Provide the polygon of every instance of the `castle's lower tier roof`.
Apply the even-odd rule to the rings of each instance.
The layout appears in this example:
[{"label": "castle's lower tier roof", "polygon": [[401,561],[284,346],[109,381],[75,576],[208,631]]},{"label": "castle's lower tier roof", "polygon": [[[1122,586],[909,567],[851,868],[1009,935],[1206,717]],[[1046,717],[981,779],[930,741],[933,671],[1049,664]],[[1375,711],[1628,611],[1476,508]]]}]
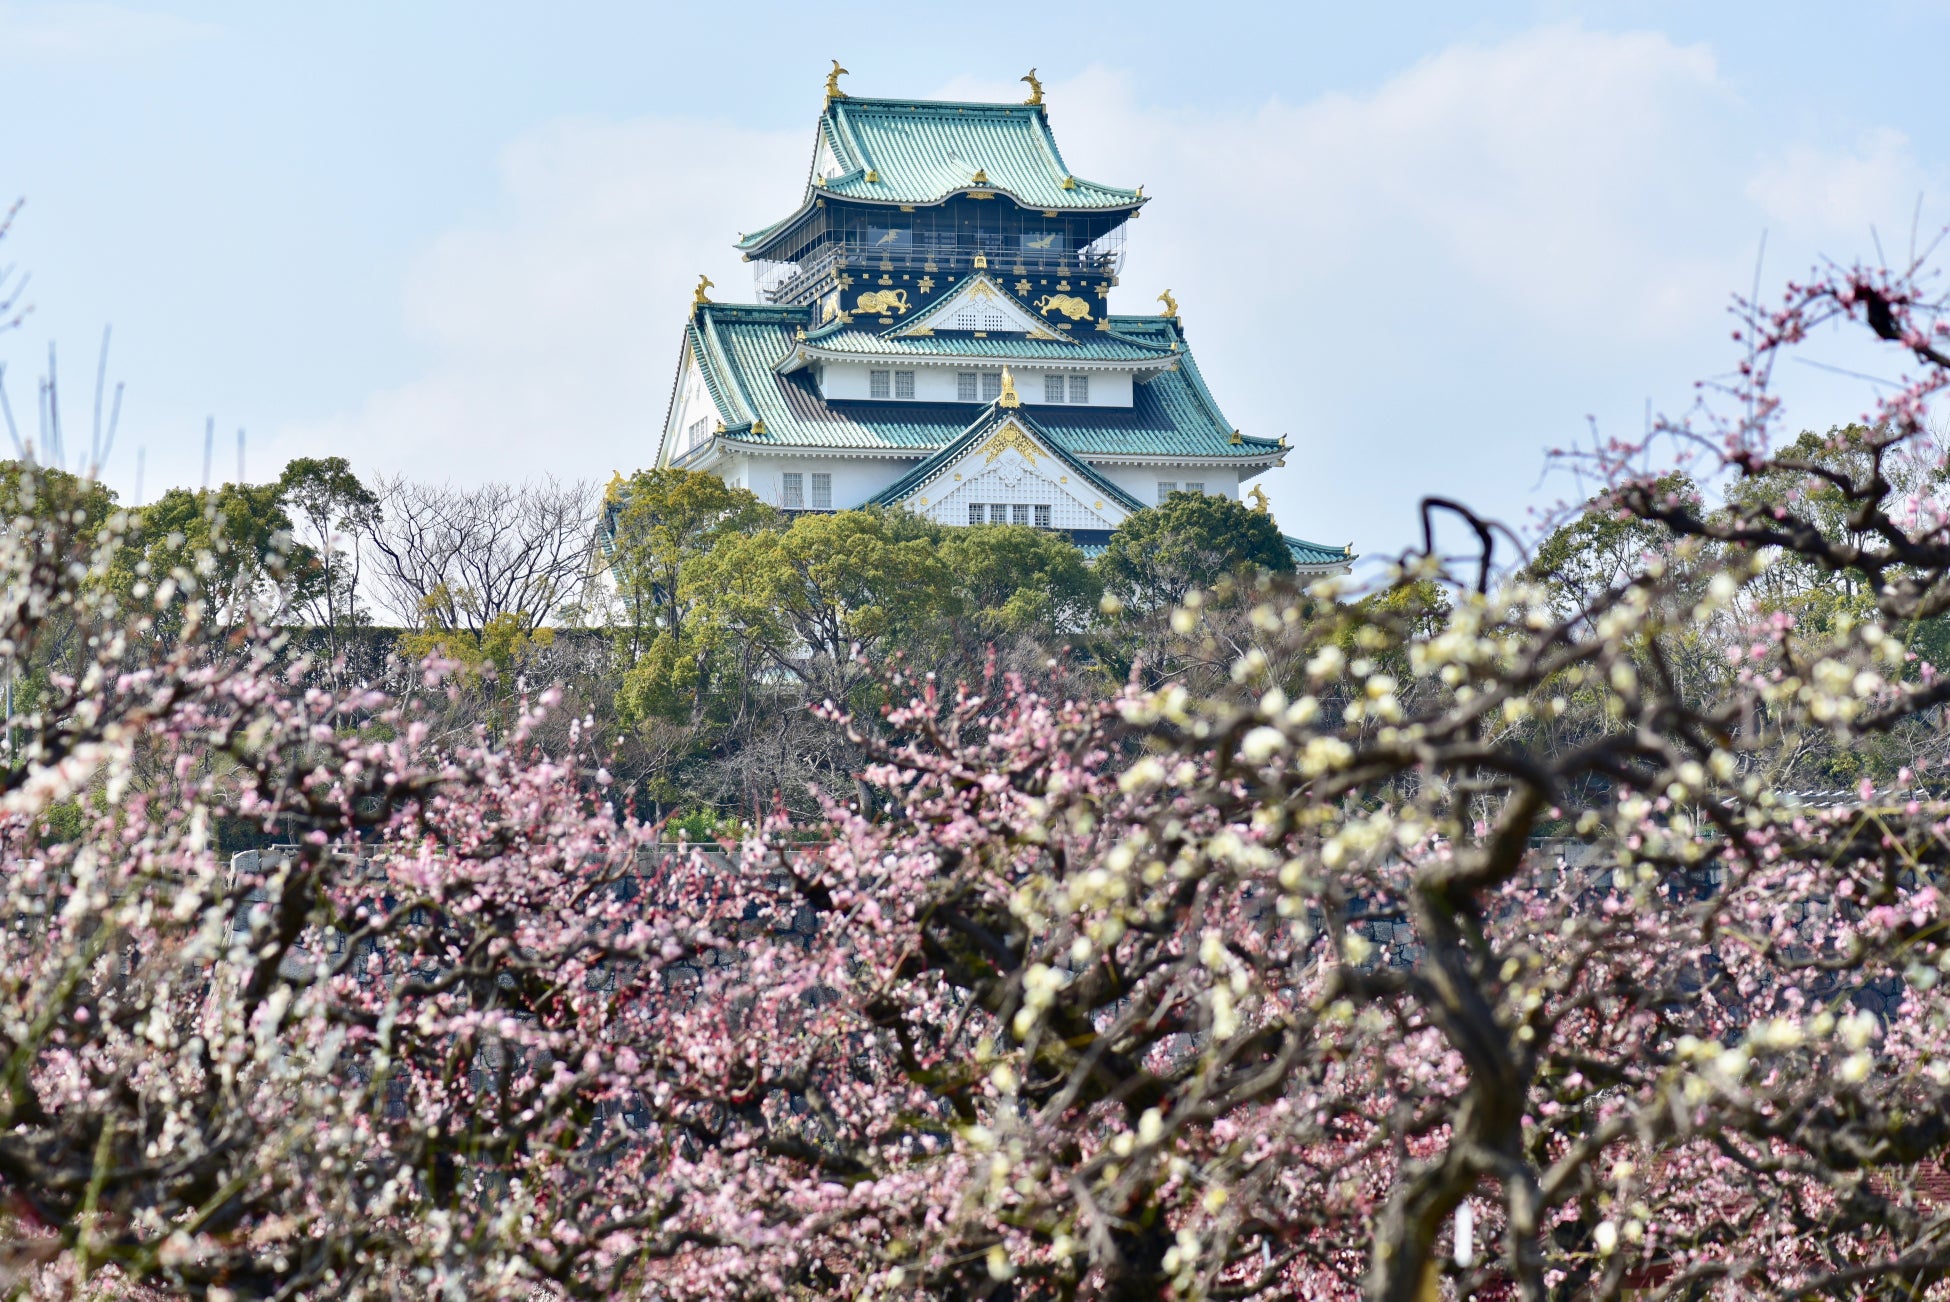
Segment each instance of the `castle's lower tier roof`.
[{"label": "castle's lower tier roof", "polygon": [[[686,351],[697,359],[729,438],[748,446],[880,452],[933,452],[963,434],[979,408],[965,403],[825,401],[806,369],[780,375],[778,367],[799,348],[798,332],[814,325],[810,307],[706,303],[695,310],[686,331]],[[1284,455],[1279,441],[1236,435],[1207,388],[1173,320],[1159,317],[1111,317],[1112,333],[1174,352],[1177,366],[1135,383],[1132,407],[1091,406],[1038,408],[1038,424],[1071,455],[1094,457],[1185,458],[1264,466]],[[900,342],[943,348],[946,340],[924,337]]]}]

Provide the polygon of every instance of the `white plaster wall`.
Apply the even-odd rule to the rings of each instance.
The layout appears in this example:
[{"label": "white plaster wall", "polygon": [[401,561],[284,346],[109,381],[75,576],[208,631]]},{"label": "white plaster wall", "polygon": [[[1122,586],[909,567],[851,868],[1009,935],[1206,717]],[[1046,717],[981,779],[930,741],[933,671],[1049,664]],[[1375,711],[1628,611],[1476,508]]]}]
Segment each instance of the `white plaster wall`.
[{"label": "white plaster wall", "polygon": [[878,459],[866,460],[780,455],[751,454],[739,458],[736,469],[726,466],[726,479],[753,492],[762,501],[775,506],[783,506],[783,473],[793,470],[804,475],[805,506],[811,506],[811,473],[830,473],[833,477],[833,508],[839,510],[855,508],[903,476],[919,462],[919,457],[912,460]]},{"label": "white plaster wall", "polygon": [[712,401],[700,371],[694,361],[688,361],[679,384],[664,442],[668,457],[673,460],[682,456],[693,444],[687,433],[693,423],[700,419],[706,420],[701,439],[709,439],[722,418]]},{"label": "white plaster wall", "polygon": [[1148,507],[1158,502],[1157,485],[1160,480],[1175,481],[1182,489],[1187,481],[1202,481],[1208,494],[1220,495],[1237,500],[1240,496],[1240,474],[1231,468],[1204,466],[1125,466],[1093,463],[1093,468]]},{"label": "white plaster wall", "polygon": [[[953,367],[918,366],[891,360],[886,363],[864,364],[830,362],[820,365],[818,380],[822,395],[829,400],[896,401],[871,398],[870,372],[874,370],[913,370],[915,374],[915,402],[958,402],[958,374],[962,371],[999,372],[1006,363],[1000,359],[972,360]],[[1124,372],[1090,372],[1090,402],[1082,405],[1097,407],[1130,407],[1133,402],[1132,375]],[[1028,370],[1009,362],[1008,367],[1015,378],[1018,394],[1025,406],[1043,406],[1046,369]]]}]

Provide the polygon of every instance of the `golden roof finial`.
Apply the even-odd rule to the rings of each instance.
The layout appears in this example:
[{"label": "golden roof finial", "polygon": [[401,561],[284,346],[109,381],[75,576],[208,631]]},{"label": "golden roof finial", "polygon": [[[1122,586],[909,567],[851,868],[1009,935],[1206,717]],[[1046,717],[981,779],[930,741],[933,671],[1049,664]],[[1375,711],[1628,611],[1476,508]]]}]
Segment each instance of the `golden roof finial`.
[{"label": "golden roof finial", "polygon": [[1270,514],[1270,504],[1262,487],[1255,484],[1249,495],[1253,503],[1252,511],[1263,515]]},{"label": "golden roof finial", "polygon": [[971,183],[975,185],[987,185],[990,183],[985,170],[986,169],[978,168],[971,178]]},{"label": "golden roof finial", "polygon": [[1028,74],[1019,79],[1031,86],[1031,94],[1025,102],[1026,105],[1035,106],[1043,103],[1043,90],[1042,85],[1036,74],[1036,69],[1032,67]]},{"label": "golden roof finial", "polygon": [[700,274],[699,282],[694,291],[694,307],[704,305],[709,302],[706,291],[715,286],[708,276]]},{"label": "golden roof finial", "polygon": [[1179,314],[1178,305],[1171,291],[1167,289],[1159,295],[1157,300],[1166,305],[1161,315],[1169,318],[1177,318]]},{"label": "golden roof finial", "polygon": [[1008,409],[1019,408],[1021,404],[1010,369],[1005,365],[1002,370],[1002,388],[997,401],[1000,407]]},{"label": "golden roof finial", "polygon": [[833,59],[831,70],[827,76],[825,90],[825,96],[828,101],[847,97],[847,93],[840,89],[838,83],[838,78],[843,75],[850,75],[850,71],[841,66],[837,59]]}]

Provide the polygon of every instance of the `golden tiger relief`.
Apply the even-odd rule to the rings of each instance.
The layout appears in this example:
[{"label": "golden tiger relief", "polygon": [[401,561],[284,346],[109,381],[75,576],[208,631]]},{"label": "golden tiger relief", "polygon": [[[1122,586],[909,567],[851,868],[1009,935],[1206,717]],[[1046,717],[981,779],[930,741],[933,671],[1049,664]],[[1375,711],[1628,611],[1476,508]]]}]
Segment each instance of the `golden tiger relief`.
[{"label": "golden tiger relief", "polygon": [[907,292],[903,289],[890,289],[892,290],[871,291],[860,294],[855,311],[862,313],[874,313],[897,312],[904,314],[908,309]]},{"label": "golden tiger relief", "polygon": [[1045,315],[1053,311],[1059,312],[1072,321],[1091,318],[1091,308],[1085,299],[1064,293],[1044,296],[1036,300],[1034,306]]}]

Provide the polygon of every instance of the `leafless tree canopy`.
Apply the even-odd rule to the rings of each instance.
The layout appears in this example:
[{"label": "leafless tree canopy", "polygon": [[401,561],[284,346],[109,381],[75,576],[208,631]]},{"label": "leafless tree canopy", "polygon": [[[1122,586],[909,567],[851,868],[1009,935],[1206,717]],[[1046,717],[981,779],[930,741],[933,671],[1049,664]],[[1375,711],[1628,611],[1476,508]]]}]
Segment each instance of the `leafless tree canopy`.
[{"label": "leafless tree canopy", "polygon": [[488,484],[473,488],[417,483],[397,477],[376,482],[382,509],[369,534],[373,549],[372,588],[380,604],[403,625],[449,628],[478,637],[497,616],[514,615],[524,629],[532,629],[575,604],[583,590],[596,515],[597,492],[587,481],[561,482],[551,477],[521,485]]}]

